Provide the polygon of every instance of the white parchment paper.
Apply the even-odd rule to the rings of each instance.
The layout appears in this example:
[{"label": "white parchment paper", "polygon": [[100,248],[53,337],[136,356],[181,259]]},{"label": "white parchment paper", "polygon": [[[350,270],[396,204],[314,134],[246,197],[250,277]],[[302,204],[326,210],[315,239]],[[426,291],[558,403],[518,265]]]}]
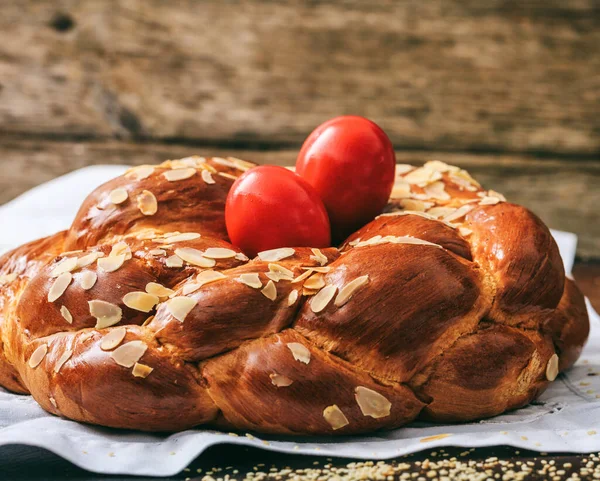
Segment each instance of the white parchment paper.
[{"label": "white parchment paper", "polygon": [[[385,459],[433,447],[448,445],[470,447],[508,445],[548,452],[583,452],[600,451],[600,319],[588,303],[592,326],[590,339],[580,360],[575,367],[559,377],[539,400],[527,407],[492,419],[461,425],[436,425],[417,423],[392,431],[365,436],[339,438],[290,438],[256,435],[245,436],[243,432],[236,436],[207,429],[195,429],[171,435],[157,435],[89,426],[55,417],[46,413],[28,396],[15,395],[0,389],[0,447],[11,444],[41,447],[51,451],[85,469],[101,473],[165,476],[177,473],[209,446],[221,443],[243,444],[269,450],[327,456],[342,456],[358,458]],[[0,250],[6,250],[22,243],[68,227],[85,196],[98,185],[123,172],[124,166],[96,166],[79,170],[38,187],[0,208],[0,225],[2,229]],[[569,273],[572,266],[575,253],[576,235],[553,231]]]}]

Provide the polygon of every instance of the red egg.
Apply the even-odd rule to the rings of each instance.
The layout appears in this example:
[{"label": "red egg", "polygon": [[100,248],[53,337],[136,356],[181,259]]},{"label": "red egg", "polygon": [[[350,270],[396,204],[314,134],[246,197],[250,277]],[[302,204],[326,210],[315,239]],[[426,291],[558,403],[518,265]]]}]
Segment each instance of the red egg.
[{"label": "red egg", "polygon": [[326,210],[318,194],[310,184],[290,170],[276,166],[258,166],[246,172],[234,182],[227,197],[225,213],[227,229],[231,242],[249,256],[254,256],[260,251],[283,247],[326,247],[330,245],[330,225]]},{"label": "red egg", "polygon": [[296,172],[314,187],[325,204],[330,220],[334,238],[340,239],[368,222],[381,213],[388,201],[394,184],[396,158],[392,144],[385,132],[373,122],[365,118],[356,116],[340,116],[332,119],[317,127],[304,142],[296,162]]}]

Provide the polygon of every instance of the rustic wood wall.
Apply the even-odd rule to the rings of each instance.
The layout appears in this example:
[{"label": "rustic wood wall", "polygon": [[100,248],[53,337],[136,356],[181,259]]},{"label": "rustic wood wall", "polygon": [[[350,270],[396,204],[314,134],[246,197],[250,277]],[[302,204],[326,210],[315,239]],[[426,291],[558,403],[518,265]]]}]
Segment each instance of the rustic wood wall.
[{"label": "rustic wood wall", "polygon": [[396,146],[399,160],[417,163],[433,157],[469,168],[487,184],[535,210],[550,226],[579,233],[581,257],[600,257],[600,2],[596,0],[329,0],[208,0],[167,2],[158,0],[0,0],[0,203],[54,176],[91,163],[142,163],[198,153],[228,153],[260,162],[291,163],[303,138],[319,123],[338,114],[353,113],[368,116],[383,126]]}]

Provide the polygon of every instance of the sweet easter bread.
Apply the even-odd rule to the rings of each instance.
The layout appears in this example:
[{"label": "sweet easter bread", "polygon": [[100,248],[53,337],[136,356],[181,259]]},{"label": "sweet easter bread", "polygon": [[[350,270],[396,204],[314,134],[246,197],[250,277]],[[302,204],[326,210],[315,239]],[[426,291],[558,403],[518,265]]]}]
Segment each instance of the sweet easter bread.
[{"label": "sweet easter bread", "polygon": [[398,165],[396,184],[386,212],[353,234],[339,248],[283,248],[261,253],[252,261],[228,242],[224,221],[224,201],[235,178],[255,164],[233,159],[191,157],[158,165],[137,167],[96,189],[83,203],[70,229],[20,247],[0,257],[0,384],[13,392],[30,393],[46,411],[75,420],[107,426],[152,431],[174,431],[205,425],[278,433],[311,434],[347,434],[399,427],[418,417],[436,421],[466,421],[491,416],[528,404],[577,359],[588,334],[589,325],[582,294],[565,275],[558,249],[546,226],[526,208],[506,202],[500,193],[485,190],[463,170],[433,160],[420,168]]}]

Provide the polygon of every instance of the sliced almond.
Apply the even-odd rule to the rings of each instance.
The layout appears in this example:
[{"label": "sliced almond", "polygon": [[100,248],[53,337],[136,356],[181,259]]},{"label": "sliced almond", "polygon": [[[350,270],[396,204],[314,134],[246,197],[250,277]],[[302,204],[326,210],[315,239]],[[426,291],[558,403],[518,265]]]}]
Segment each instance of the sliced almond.
[{"label": "sliced almond", "polygon": [[183,260],[179,257],[176,255],[171,255],[173,256],[168,257],[165,262],[167,267],[176,267],[178,268],[183,266]]},{"label": "sliced almond", "polygon": [[244,171],[246,171],[256,166],[256,164],[237,158],[229,156],[226,160],[229,160],[235,164],[237,169]]},{"label": "sliced almond", "polygon": [[123,264],[126,259],[126,253],[117,255],[106,257],[98,259],[97,264],[99,268],[103,271],[108,273],[113,272],[119,269]]},{"label": "sliced almond", "polygon": [[258,289],[262,287],[262,283],[258,273],[244,273],[239,276],[236,280],[252,288]]},{"label": "sliced almond", "polygon": [[269,374],[272,384],[278,387],[285,387],[290,386],[293,382],[293,380],[283,375],[276,373]]},{"label": "sliced almond", "polygon": [[118,365],[129,368],[139,361],[146,351],[148,346],[142,340],[133,340],[118,347],[118,348],[111,352],[110,356]]},{"label": "sliced almond", "polygon": [[117,347],[122,342],[125,337],[127,332],[125,327],[117,327],[113,329],[107,334],[103,337],[100,344],[100,348],[105,351],[111,350]]},{"label": "sliced almond", "polygon": [[344,414],[338,406],[334,404],[325,408],[323,412],[323,416],[326,421],[330,424],[333,430],[339,429],[349,424],[348,420]]},{"label": "sliced almond", "polygon": [[463,236],[463,237],[467,237],[471,235],[473,231],[471,229],[464,227],[459,227],[458,230],[459,234]]},{"label": "sliced almond", "polygon": [[80,280],[80,285],[84,290],[88,290],[92,288],[95,284],[97,281],[97,275],[95,272],[91,271],[85,271],[81,273]]},{"label": "sliced almond", "polygon": [[217,262],[213,259],[209,259],[203,255],[202,251],[193,248],[187,247],[182,248],[175,249],[175,254],[184,261],[188,263],[199,267],[208,268],[213,267]]},{"label": "sliced almond", "polygon": [[0,285],[3,285],[8,284],[12,282],[17,278],[17,274],[15,273],[9,273],[11,274],[6,274],[0,275]]},{"label": "sliced almond", "polygon": [[445,191],[445,186],[444,182],[440,181],[436,181],[424,187],[425,195],[429,198],[437,199],[442,200],[448,200],[452,197]]},{"label": "sliced almond", "polygon": [[77,266],[80,268],[86,267],[92,264],[98,259],[102,257],[104,257],[104,253],[97,251],[95,251],[88,254],[77,259]]},{"label": "sliced almond", "polygon": [[422,167],[416,169],[404,176],[404,181],[410,184],[415,184],[421,186],[425,186],[429,184],[442,179],[442,174],[437,171]]},{"label": "sliced almond", "polygon": [[504,201],[505,203],[506,199],[505,196],[500,193],[493,190],[489,190],[488,192],[488,196],[495,197],[499,199],[500,201]]},{"label": "sliced almond", "polygon": [[400,199],[400,205],[403,209],[413,211],[418,211],[422,212],[432,207],[433,207],[434,203],[413,199]]},{"label": "sliced almond", "polygon": [[225,178],[235,181],[237,180],[237,177],[234,175],[224,172],[218,172],[218,175]]},{"label": "sliced almond", "polygon": [[74,257],[65,258],[56,265],[51,272],[50,277],[57,277],[64,273],[74,271],[78,267],[77,263],[78,259]]},{"label": "sliced almond", "polygon": [[71,282],[73,278],[71,272],[62,272],[54,281],[48,293],[48,302],[53,302],[62,296]]},{"label": "sliced almond", "polygon": [[79,254],[84,252],[84,251],[80,249],[78,250],[74,250],[63,252],[60,255],[60,256],[69,257],[73,255],[74,254]]},{"label": "sliced almond", "polygon": [[298,283],[303,281],[313,274],[312,268],[308,268],[310,269],[308,270],[299,276],[292,280],[292,283]]},{"label": "sliced almond", "polygon": [[195,281],[201,286],[220,280],[225,279],[228,277],[220,272],[210,270],[206,270],[197,275]]},{"label": "sliced almond", "polygon": [[136,239],[141,240],[151,240],[156,239],[157,235],[156,231],[153,229],[145,229],[140,232],[140,233],[136,235]]},{"label": "sliced almond", "polygon": [[210,172],[207,170],[203,170],[201,174],[201,176],[203,180],[206,184],[215,184],[215,180],[213,178],[211,172]]},{"label": "sliced almond", "polygon": [[292,290],[289,295],[288,298],[288,307],[290,307],[295,304],[297,300],[299,295],[297,290]]},{"label": "sliced almond", "polygon": [[277,289],[273,281],[269,280],[265,287],[261,290],[261,293],[266,297],[272,301],[276,301],[275,300],[277,296]]},{"label": "sliced almond", "polygon": [[67,349],[61,356],[56,363],[54,369],[54,373],[58,373],[64,364],[70,359],[73,354],[73,350]]},{"label": "sliced almond", "polygon": [[204,257],[215,259],[223,259],[235,257],[237,252],[231,249],[226,248],[222,248],[216,247],[218,248],[209,248],[203,253]]},{"label": "sliced almond", "polygon": [[497,204],[501,201],[498,197],[486,196],[482,198],[482,199],[479,203],[479,205],[493,205]]},{"label": "sliced almond", "polygon": [[122,317],[122,309],[117,305],[101,300],[93,300],[88,302],[90,313],[97,320],[95,328],[98,329],[109,327],[118,323]]},{"label": "sliced almond", "polygon": [[365,275],[354,279],[345,285],[340,291],[335,300],[334,305],[340,307],[347,303],[354,294],[361,288],[366,285],[369,281],[369,275]]},{"label": "sliced almond", "polygon": [[137,206],[140,211],[143,215],[150,216],[156,214],[158,207],[158,203],[156,198],[153,193],[147,190],[143,190],[137,197]]},{"label": "sliced almond", "polygon": [[216,168],[215,168],[211,165],[207,163],[206,163],[201,166],[203,170],[207,170],[213,174],[215,174],[218,172]]},{"label": "sliced almond", "polygon": [[294,255],[296,251],[292,248],[280,248],[259,252],[258,255],[261,261],[276,262],[286,258]]},{"label": "sliced almond", "polygon": [[70,324],[72,324],[73,320],[72,314],[70,312],[66,306],[61,306],[60,312],[63,318]]},{"label": "sliced almond", "polygon": [[428,210],[427,213],[431,216],[436,219],[442,218],[451,214],[455,212],[457,208],[451,207],[447,207],[442,206],[438,207],[434,207]]},{"label": "sliced almond", "polygon": [[312,261],[313,260],[323,266],[328,263],[328,258],[319,250],[321,249],[313,248],[310,250],[312,251],[314,255],[309,257]]},{"label": "sliced almond", "polygon": [[559,359],[557,354],[553,354],[548,361],[546,369],[546,378],[550,381],[554,381],[558,375],[559,371]]},{"label": "sliced almond", "polygon": [[167,252],[163,249],[153,249],[147,252],[149,253],[149,254],[155,257],[157,257],[166,256]]},{"label": "sliced almond", "polygon": [[43,360],[48,352],[48,348],[47,344],[42,344],[36,348],[29,359],[28,363],[29,367],[33,369],[37,367]]},{"label": "sliced almond", "polygon": [[131,178],[135,180],[142,180],[147,178],[154,173],[155,168],[153,166],[144,165],[135,167],[127,171],[125,175],[127,178]]},{"label": "sliced almond", "polygon": [[143,312],[148,312],[153,309],[155,305],[160,301],[158,296],[139,291],[134,291],[126,294],[123,298],[123,303],[129,308]]},{"label": "sliced almond", "polygon": [[381,235],[377,235],[363,241],[360,241],[354,244],[355,247],[360,247],[374,245],[381,243],[383,238]]},{"label": "sliced almond", "polygon": [[437,171],[441,173],[450,172],[456,172],[460,170],[460,167],[453,166],[438,160],[432,160],[425,163],[423,167],[426,169],[431,170]]},{"label": "sliced almond", "polygon": [[337,286],[333,285],[328,285],[322,289],[311,299],[310,304],[311,309],[314,313],[318,313],[324,310],[333,298],[337,290]]},{"label": "sliced almond", "polygon": [[147,365],[139,363],[136,362],[133,368],[132,373],[134,377],[146,378],[146,377],[155,369]]},{"label": "sliced almond", "polygon": [[215,271],[207,270],[208,271],[203,271],[199,274],[194,282],[190,282],[183,286],[183,295],[187,295],[192,293],[196,291],[207,284],[210,284],[216,281],[219,281],[223,279],[227,279],[227,276]]},{"label": "sliced almond", "polygon": [[284,267],[274,263],[269,263],[268,265],[269,269],[269,273],[265,273],[267,277],[275,282],[279,282],[280,280],[291,281],[295,278],[292,271]]},{"label": "sliced almond", "polygon": [[322,267],[304,267],[301,269],[307,270],[314,273],[314,272],[321,273],[326,273],[330,272],[331,269],[330,266],[324,266]]},{"label": "sliced almond", "polygon": [[463,217],[474,208],[474,206],[467,204],[465,204],[456,210],[452,213],[448,215],[443,217],[443,220],[447,222],[452,222],[460,219]]},{"label": "sliced almond", "polygon": [[462,169],[458,170],[450,173],[450,180],[460,186],[467,189],[469,191],[475,191],[482,186],[466,171]]},{"label": "sliced almond", "polygon": [[109,193],[109,199],[111,203],[117,205],[122,203],[126,201],[128,197],[128,193],[126,189],[122,188],[116,188]]},{"label": "sliced almond", "polygon": [[[396,216],[416,215],[424,218],[436,221],[437,217],[429,212],[436,208],[432,208],[427,211],[428,212],[418,211],[404,210],[380,214],[377,218],[381,217]],[[360,240],[354,241],[354,245],[360,241]],[[353,245],[352,242],[348,244]]]},{"label": "sliced almond", "polygon": [[237,167],[235,163],[229,160],[219,157],[215,157],[211,158],[211,160],[216,163],[230,168],[237,169]]},{"label": "sliced almond", "polygon": [[304,287],[308,289],[320,289],[324,287],[325,283],[324,277],[321,273],[316,273],[304,282],[303,287]]},{"label": "sliced almond", "polygon": [[175,291],[160,284],[155,282],[151,282],[146,285],[145,290],[147,293],[156,296],[160,298],[165,297],[172,295]]},{"label": "sliced almond", "polygon": [[398,199],[409,198],[411,194],[411,189],[410,184],[401,180],[397,180],[394,185],[390,197],[392,199]]},{"label": "sliced almond", "polygon": [[86,331],[88,332],[84,332],[79,338],[79,342],[81,343],[86,342],[94,337],[94,331]]},{"label": "sliced almond", "polygon": [[183,322],[187,316],[196,305],[198,303],[193,299],[188,297],[182,296],[177,296],[167,301],[167,308],[170,314],[175,318],[181,322]]},{"label": "sliced almond", "polygon": [[355,398],[360,408],[363,415],[377,419],[389,416],[391,409],[391,402],[385,397],[379,393],[366,387],[358,386],[355,390]]},{"label": "sliced almond", "polygon": [[197,169],[193,168],[183,168],[179,169],[175,169],[166,171],[162,174],[167,181],[172,182],[188,179],[195,175]]},{"label": "sliced almond", "polygon": [[249,260],[249,258],[244,254],[240,252],[238,253],[236,253],[235,258],[236,259],[244,262]]},{"label": "sliced almond", "polygon": [[311,358],[311,354],[308,348],[306,348],[303,344],[295,342],[287,343],[287,347],[291,352],[295,360],[301,362],[305,364],[309,364]]},{"label": "sliced almond", "polygon": [[121,241],[112,246],[110,254],[109,252],[109,257],[114,257],[120,255],[124,255],[126,260],[131,259],[132,255],[130,246],[124,241]]},{"label": "sliced almond", "polygon": [[197,239],[201,237],[201,234],[197,233],[189,232],[191,233],[181,233],[165,237],[164,242],[169,243],[173,243],[180,242],[189,241]]},{"label": "sliced almond", "polygon": [[441,248],[441,246],[437,244],[421,239],[409,236],[400,236],[396,237],[392,236],[387,240],[391,243],[398,244],[403,244],[422,245],[431,246]]},{"label": "sliced almond", "polygon": [[183,166],[194,167],[200,167],[207,160],[203,157],[197,156],[192,156],[184,158],[174,161]]},{"label": "sliced almond", "polygon": [[202,287],[199,283],[193,282],[188,282],[182,286],[182,293],[185,297],[186,296],[198,290]]},{"label": "sliced almond", "polygon": [[396,176],[401,175],[402,175],[415,169],[415,167],[409,164],[396,164],[395,172]]},{"label": "sliced almond", "polygon": [[407,244],[422,245],[433,246],[441,249],[441,246],[422,239],[417,238],[409,236],[388,236],[382,237],[379,235],[365,241],[362,241],[355,245],[356,248],[360,247],[369,246],[388,243],[399,244]]}]

